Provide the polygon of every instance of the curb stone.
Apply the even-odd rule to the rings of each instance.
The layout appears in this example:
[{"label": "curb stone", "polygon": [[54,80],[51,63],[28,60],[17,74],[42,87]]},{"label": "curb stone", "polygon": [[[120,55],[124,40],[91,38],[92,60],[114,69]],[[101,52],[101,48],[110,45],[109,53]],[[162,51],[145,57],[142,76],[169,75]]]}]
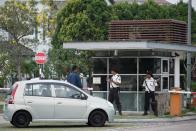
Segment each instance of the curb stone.
[{"label": "curb stone", "polygon": [[146,122],[144,123],[148,122],[150,123],[163,122],[174,122],[185,121],[192,120],[196,120],[196,115],[192,116],[186,116],[182,117],[168,118],[162,118],[148,119],[114,119],[114,123],[131,123]]}]

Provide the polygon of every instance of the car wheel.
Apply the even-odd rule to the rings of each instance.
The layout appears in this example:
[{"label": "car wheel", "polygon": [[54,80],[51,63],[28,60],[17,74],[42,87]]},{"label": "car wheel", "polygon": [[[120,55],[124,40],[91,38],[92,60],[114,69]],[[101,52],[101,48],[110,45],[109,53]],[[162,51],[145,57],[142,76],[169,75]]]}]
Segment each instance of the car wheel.
[{"label": "car wheel", "polygon": [[13,121],[10,121],[11,124],[14,125]]},{"label": "car wheel", "polygon": [[11,125],[12,123],[15,127],[22,128],[28,127],[28,126],[30,123],[30,117],[28,113],[24,112],[19,112],[15,114],[11,122]]},{"label": "car wheel", "polygon": [[106,120],[106,116],[104,112],[102,111],[95,111],[91,113],[89,118],[88,125],[90,125],[96,127],[100,127],[105,125]]}]

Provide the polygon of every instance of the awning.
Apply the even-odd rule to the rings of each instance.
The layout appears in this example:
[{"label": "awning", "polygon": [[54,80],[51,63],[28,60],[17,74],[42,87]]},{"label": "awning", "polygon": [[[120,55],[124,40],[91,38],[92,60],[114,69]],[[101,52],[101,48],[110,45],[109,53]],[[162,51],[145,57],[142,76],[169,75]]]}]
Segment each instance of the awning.
[{"label": "awning", "polygon": [[174,51],[192,52],[196,52],[196,46],[187,45],[181,44],[169,44],[165,43],[151,42],[131,41],[117,41],[113,42],[111,41],[107,41],[105,42],[68,42],[63,44],[63,48],[68,49],[85,50],[99,51],[110,50],[157,50]]}]

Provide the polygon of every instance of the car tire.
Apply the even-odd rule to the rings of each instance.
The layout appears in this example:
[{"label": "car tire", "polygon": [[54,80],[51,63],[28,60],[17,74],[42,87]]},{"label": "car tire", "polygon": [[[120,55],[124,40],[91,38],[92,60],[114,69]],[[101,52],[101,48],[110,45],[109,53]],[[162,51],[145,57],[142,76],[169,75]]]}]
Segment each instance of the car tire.
[{"label": "car tire", "polygon": [[104,112],[102,111],[97,111],[99,110],[95,111],[94,111],[90,114],[88,122],[88,125],[96,127],[101,127],[105,125],[106,120],[106,116]]},{"label": "car tire", "polygon": [[28,113],[24,112],[17,112],[14,116],[11,122],[10,123],[16,127],[21,128],[25,128],[29,126],[30,122],[30,117]]},{"label": "car tire", "polygon": [[10,121],[10,124],[14,125],[13,121]]}]

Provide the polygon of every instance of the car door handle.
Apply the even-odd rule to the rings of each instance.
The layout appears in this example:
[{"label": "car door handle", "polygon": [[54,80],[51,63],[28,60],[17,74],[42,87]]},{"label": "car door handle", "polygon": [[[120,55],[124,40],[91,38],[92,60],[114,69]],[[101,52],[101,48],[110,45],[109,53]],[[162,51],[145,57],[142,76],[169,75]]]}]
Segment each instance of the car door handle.
[{"label": "car door handle", "polygon": [[34,103],[32,101],[28,101],[27,103]]},{"label": "car door handle", "polygon": [[57,104],[62,104],[62,102],[57,102]]}]

